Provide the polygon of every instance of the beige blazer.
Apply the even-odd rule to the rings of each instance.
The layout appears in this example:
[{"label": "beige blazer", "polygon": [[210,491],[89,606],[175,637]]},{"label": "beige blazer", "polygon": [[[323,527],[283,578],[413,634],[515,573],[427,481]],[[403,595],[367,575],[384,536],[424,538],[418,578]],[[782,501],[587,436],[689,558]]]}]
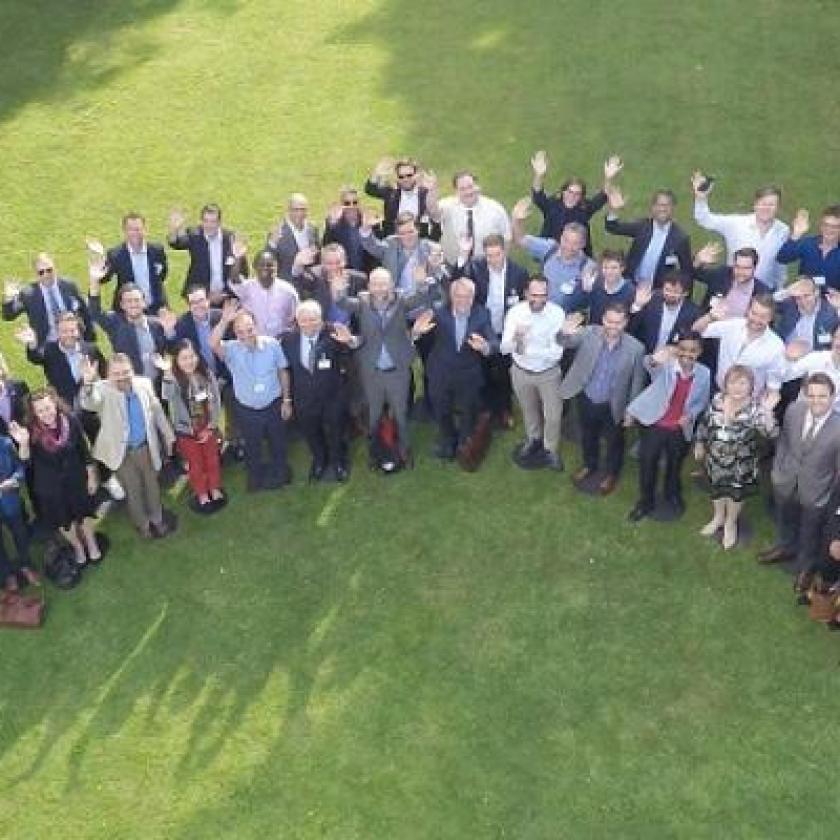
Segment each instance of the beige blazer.
[{"label": "beige blazer", "polygon": [[[80,404],[83,409],[99,414],[101,427],[93,449],[93,456],[111,470],[117,470],[124,460],[128,435],[128,421],[125,395],[106,380],[99,380],[90,385],[84,386],[80,393]],[[150,380],[141,376],[133,376],[132,391],[138,396],[144,414],[148,447],[153,466],[157,471],[162,467],[161,439],[167,452],[171,451],[175,437]]]}]

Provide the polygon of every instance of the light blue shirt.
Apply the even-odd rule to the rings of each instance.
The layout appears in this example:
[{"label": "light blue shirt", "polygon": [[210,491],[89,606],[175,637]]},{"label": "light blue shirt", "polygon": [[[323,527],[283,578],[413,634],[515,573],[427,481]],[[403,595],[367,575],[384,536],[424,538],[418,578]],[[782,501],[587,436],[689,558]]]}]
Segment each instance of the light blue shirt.
[{"label": "light blue shirt", "polygon": [[390,304],[384,310],[373,306],[373,310],[379,318],[382,326],[383,338],[381,348],[376,367],[378,370],[385,371],[394,369],[395,365],[391,356],[387,349],[384,337],[385,327],[387,320],[388,308],[390,308]]},{"label": "light blue shirt", "polygon": [[147,306],[151,304],[152,299],[151,292],[151,285],[147,251],[144,244],[142,251],[136,252],[128,245],[128,250],[135,284],[141,289]]},{"label": "light blue shirt", "polygon": [[278,370],[288,368],[288,362],[278,341],[270,336],[257,336],[255,348],[251,348],[236,339],[222,341],[225,361],[231,373],[235,398],[242,405],[255,410],[265,408],[282,396]]},{"label": "light blue shirt", "polygon": [[663,226],[653,221],[651,239],[635,273],[636,281],[642,280],[653,281],[671,225],[670,221]]},{"label": "light blue shirt", "polygon": [[548,300],[562,307],[567,312],[580,308],[584,297],[580,279],[587,265],[593,261],[583,253],[569,261],[562,259],[557,242],[553,239],[526,235],[521,243],[531,256],[542,263],[542,274],[548,283]]},{"label": "light blue shirt", "polygon": [[127,422],[128,428],[127,443],[128,449],[134,449],[139,447],[147,442],[146,425],[142,407],[139,397],[132,391],[126,394]]},{"label": "light blue shirt", "polygon": [[314,370],[316,360],[313,357],[314,350],[318,339],[318,333],[311,336],[301,333],[300,338],[300,356],[303,366],[307,368],[310,372]]},{"label": "light blue shirt", "polygon": [[460,351],[463,345],[466,336],[468,321],[468,315],[456,315],[454,316],[455,326],[455,335],[456,351]]}]

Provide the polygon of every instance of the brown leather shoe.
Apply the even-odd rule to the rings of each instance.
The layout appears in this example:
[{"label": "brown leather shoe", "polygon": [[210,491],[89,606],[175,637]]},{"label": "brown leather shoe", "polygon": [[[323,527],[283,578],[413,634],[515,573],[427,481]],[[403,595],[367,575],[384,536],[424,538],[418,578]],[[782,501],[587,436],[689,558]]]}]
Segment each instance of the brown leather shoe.
[{"label": "brown leather shoe", "polygon": [[776,545],[759,553],[757,559],[758,563],[765,565],[780,563],[793,559],[794,554],[782,546]]},{"label": "brown leather shoe", "polygon": [[498,424],[500,428],[508,430],[514,428],[514,419],[510,411],[504,410],[500,412],[498,419]]},{"label": "brown leather shoe", "polygon": [[587,467],[584,466],[575,473],[573,477],[573,482],[581,482],[591,475],[592,471]]},{"label": "brown leather shoe", "polygon": [[613,475],[606,475],[599,485],[599,492],[602,496],[606,496],[612,493],[617,488],[617,477]]},{"label": "brown leather shoe", "polygon": [[813,575],[809,572],[800,572],[796,579],[793,586],[793,590],[795,594],[800,595],[807,593],[811,586],[813,579]]}]

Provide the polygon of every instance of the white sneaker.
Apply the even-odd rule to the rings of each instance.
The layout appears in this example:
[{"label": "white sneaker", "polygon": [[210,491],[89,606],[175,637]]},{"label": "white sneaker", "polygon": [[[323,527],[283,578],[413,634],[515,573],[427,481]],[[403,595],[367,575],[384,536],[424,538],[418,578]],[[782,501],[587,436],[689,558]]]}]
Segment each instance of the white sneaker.
[{"label": "white sneaker", "polygon": [[125,491],[115,476],[112,475],[104,484],[109,493],[114,500],[119,501],[123,500],[125,497]]}]

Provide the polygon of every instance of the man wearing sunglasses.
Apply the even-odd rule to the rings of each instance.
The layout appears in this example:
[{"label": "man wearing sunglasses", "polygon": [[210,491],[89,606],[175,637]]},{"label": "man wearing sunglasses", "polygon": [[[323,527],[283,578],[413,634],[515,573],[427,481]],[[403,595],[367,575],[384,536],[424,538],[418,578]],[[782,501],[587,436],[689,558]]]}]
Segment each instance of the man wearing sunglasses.
[{"label": "man wearing sunglasses", "polygon": [[22,313],[26,313],[37,340],[36,349],[42,349],[46,342],[57,340],[57,330],[58,320],[62,312],[70,311],[78,316],[83,326],[83,338],[87,341],[95,341],[93,326],[86,304],[74,282],[59,277],[52,257],[46,253],[39,253],[32,264],[38,279],[24,288],[13,282],[7,282],[4,287],[3,320],[13,321]]},{"label": "man wearing sunglasses", "polygon": [[[383,220],[377,234],[382,238],[396,233],[396,220],[401,213],[411,213],[417,221],[418,227],[421,237],[437,241],[440,237],[440,226],[428,215],[427,204],[430,191],[434,199],[436,191],[436,182],[433,176],[425,173],[421,178],[417,161],[410,158],[402,158],[393,163],[390,159],[380,159],[364,186],[365,194],[383,200]],[[392,172],[396,177],[396,186],[392,186],[389,182]]]}]

